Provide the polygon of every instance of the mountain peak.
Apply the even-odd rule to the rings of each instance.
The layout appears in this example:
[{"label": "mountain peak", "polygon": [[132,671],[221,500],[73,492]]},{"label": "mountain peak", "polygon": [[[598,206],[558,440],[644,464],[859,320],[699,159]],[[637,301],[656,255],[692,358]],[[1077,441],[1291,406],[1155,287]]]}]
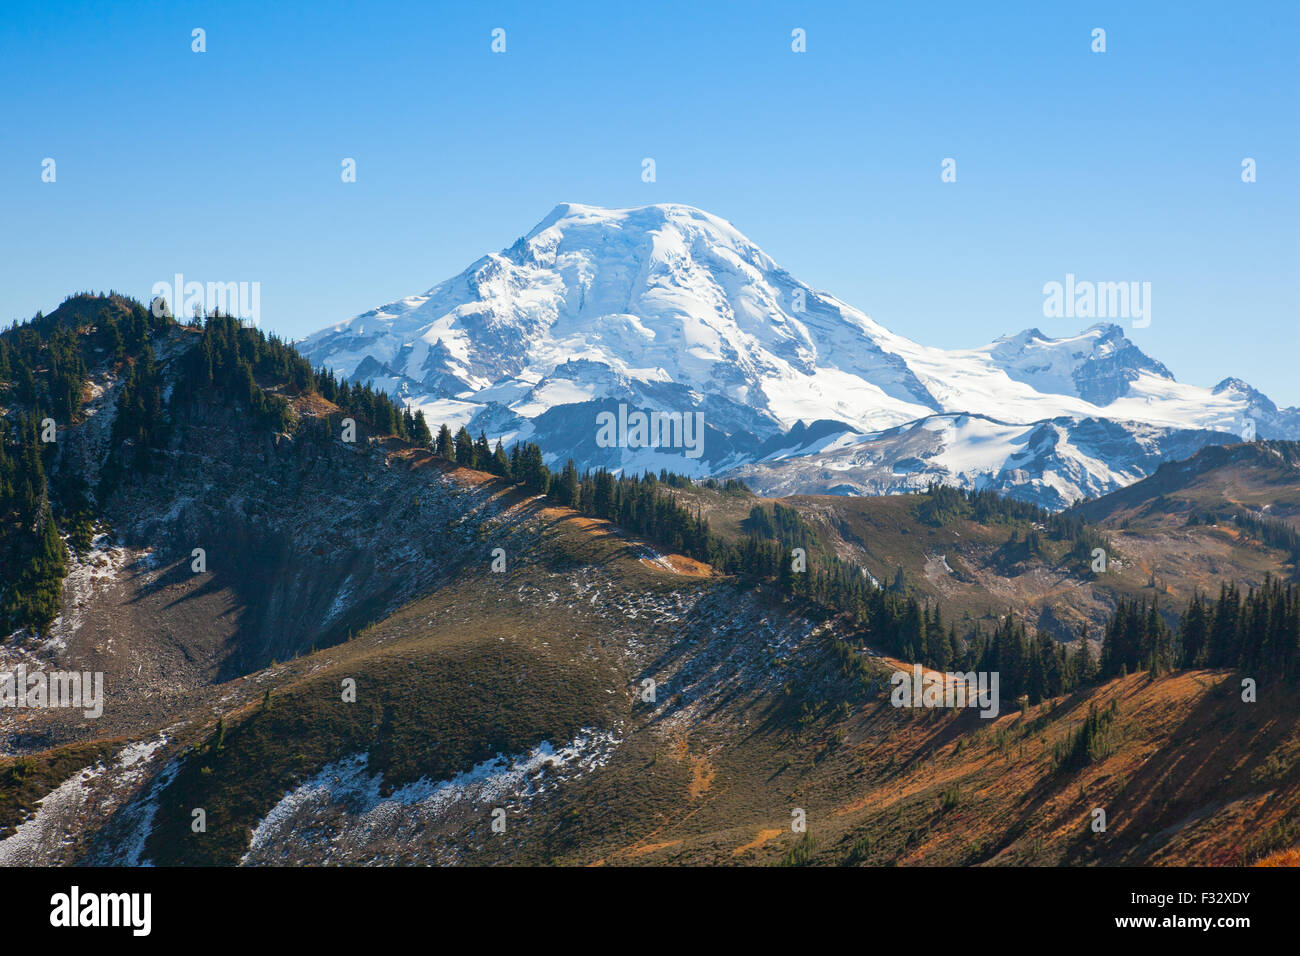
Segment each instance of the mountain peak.
[{"label": "mountain peak", "polygon": [[[983,415],[1021,430],[999,432],[999,442],[980,444],[979,462],[992,456],[1024,472],[1019,438],[1049,433],[1027,427],[1036,422],[1089,419],[1120,399],[1115,415],[1154,428],[1234,430],[1247,404],[1242,396],[1177,385],[1168,370],[1129,342],[1120,325],[1103,322],[1057,339],[1035,327],[980,349],[951,351],[918,344],[875,323],[865,313],[796,279],[724,219],[680,202],[611,208],[568,201],[559,203],[526,235],[425,292],[389,304],[305,339],[298,348],[312,360],[422,407],[430,420],[535,442],[549,454],[612,470],[665,467],[669,462],[595,443],[594,416],[612,403],[704,417],[710,437],[704,455],[686,464],[716,473],[754,457],[798,422],[832,421],[866,435],[917,422],[937,413]],[[1265,436],[1290,435],[1297,426],[1290,416],[1256,417]]]},{"label": "mountain peak", "polygon": [[1240,397],[1247,403],[1247,413],[1262,416],[1267,419],[1277,414],[1279,410],[1277,405],[1270,399],[1253,386],[1238,377],[1229,377],[1224,379],[1215,386],[1211,392],[1215,395],[1232,395]]},{"label": "mountain peak", "polygon": [[659,230],[670,224],[679,228],[709,233],[711,238],[719,239],[733,245],[742,245],[757,252],[759,248],[742,234],[728,221],[696,207],[680,203],[661,203],[630,207],[609,207],[573,202],[560,202],[523,238],[528,242],[553,229],[564,233],[593,229],[649,233]]},{"label": "mountain peak", "polygon": [[1105,339],[1126,338],[1125,332],[1121,326],[1114,323],[1104,322],[1097,322],[1082,331],[1081,335],[1087,335],[1094,332],[1100,333],[1100,338]]},{"label": "mountain peak", "polygon": [[608,207],[587,203],[567,202],[559,202],[543,221],[569,217],[615,219],[621,219],[636,213],[657,213],[664,218],[682,217],[708,219],[721,222],[719,218],[703,210],[688,204],[672,202],[655,203],[629,207]]},{"label": "mountain peak", "polygon": [[1236,390],[1246,392],[1255,391],[1250,385],[1240,378],[1231,376],[1224,379],[1214,386],[1212,390],[1214,394],[1220,394],[1229,390]]},{"label": "mountain peak", "polygon": [[1076,335],[1057,338],[1046,336],[1037,328],[1031,328],[1015,335],[999,338],[986,350],[999,368],[1014,380],[1028,384],[1041,392],[1075,395],[1095,405],[1104,406],[1127,394],[1132,384],[1144,372],[1172,381],[1174,377],[1163,364],[1149,357],[1127,338],[1122,327],[1113,323],[1095,323]]}]

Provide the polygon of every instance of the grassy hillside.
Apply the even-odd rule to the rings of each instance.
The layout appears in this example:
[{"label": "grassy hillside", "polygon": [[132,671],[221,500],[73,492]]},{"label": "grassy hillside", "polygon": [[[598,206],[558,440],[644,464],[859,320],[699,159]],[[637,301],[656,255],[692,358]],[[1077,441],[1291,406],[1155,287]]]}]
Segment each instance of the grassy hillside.
[{"label": "grassy hillside", "polygon": [[[1165,465],[1154,477],[1072,510],[1056,520],[1082,523],[1079,529],[1053,534],[1050,517],[1008,513],[977,514],[974,509],[943,510],[924,494],[863,498],[812,495],[770,500],[697,486],[672,491],[689,510],[701,512],[716,533],[743,539],[753,509],[793,508],[812,535],[816,551],[860,566],[884,587],[903,589],[935,604],[959,629],[977,624],[992,625],[1011,612],[1062,641],[1075,641],[1086,625],[1095,636],[1123,598],[1155,600],[1168,610],[1181,609],[1196,592],[1216,592],[1223,580],[1259,587],[1268,575],[1292,580],[1298,567],[1291,544],[1231,518],[1248,501],[1262,521],[1281,520],[1300,499],[1300,475],[1294,464],[1294,443],[1262,443],[1257,446],[1208,447],[1187,464]],[[1197,474],[1184,499],[1170,493],[1173,474]],[[1094,548],[1106,551],[1105,573],[1094,572]]]},{"label": "grassy hillside", "polygon": [[1189,518],[1244,511],[1268,516],[1295,526],[1300,516],[1300,442],[1260,441],[1244,444],[1207,447],[1188,460],[1163,464],[1149,477],[1099,499],[1082,503],[1073,510],[1090,521],[1113,526],[1139,522],[1169,525],[1185,524]]},{"label": "grassy hillside", "polygon": [[[1300,838],[1300,718],[1290,681],[1261,662],[1293,660],[1297,594],[1280,587],[1205,611],[1202,654],[1186,654],[1175,617],[1192,595],[1233,579],[1248,588],[1295,571],[1287,537],[1262,521],[1287,511],[1294,465],[1287,448],[1214,449],[1190,467],[1060,517],[998,498],[945,491],[874,499],[761,499],[736,486],[546,470],[535,447],[493,451],[487,441],[429,429],[368,389],[342,388],[260,334],[217,319],[202,329],[163,321],[132,346],[109,352],[84,323],[53,351],[85,360],[59,365],[85,387],[49,461],[49,512],[69,544],[43,641],[28,633],[24,653],[106,672],[109,700],[99,723],[68,712],[26,711],[11,728],[25,755],[0,766],[0,825],[19,832],[0,852],[7,862],[291,863],[479,863],[804,865],[1248,863],[1285,860]],[[1003,675],[1000,716],[891,706],[889,677],[921,655]],[[1086,624],[1107,641],[1079,663],[1049,638],[1075,639]],[[56,321],[18,365],[48,370]],[[18,375],[7,387],[15,417],[39,405]],[[59,482],[78,473],[86,480],[80,512]],[[794,547],[808,552],[809,577],[787,571]],[[66,313],[75,326],[94,306],[77,298]],[[1242,677],[1257,681],[1258,702],[1242,700]],[[341,438],[347,417],[359,422],[358,442]],[[1107,571],[1092,570],[1093,548],[1106,550]],[[1106,810],[1105,832],[1090,828],[1094,808]],[[128,329],[140,316],[128,302],[120,314]]]},{"label": "grassy hillside", "polygon": [[[1227,674],[1201,671],[1150,681],[1143,675],[1116,680],[1096,690],[1004,715],[988,725],[968,715],[900,711],[883,702],[805,724],[801,731],[774,732],[735,748],[719,744],[712,750],[704,732],[691,745],[708,767],[708,792],[696,795],[679,783],[675,801],[637,841],[609,842],[572,862],[869,865],[1249,864],[1260,861],[1300,840],[1300,736],[1293,694],[1278,694],[1262,705],[1241,704],[1236,681]],[[1060,754],[1072,747],[1090,712],[1106,713],[1116,707],[1092,755],[1076,766],[1063,766]],[[796,807],[807,811],[807,834],[792,832],[790,812]],[[1092,830],[1094,807],[1106,810],[1106,831]]]}]

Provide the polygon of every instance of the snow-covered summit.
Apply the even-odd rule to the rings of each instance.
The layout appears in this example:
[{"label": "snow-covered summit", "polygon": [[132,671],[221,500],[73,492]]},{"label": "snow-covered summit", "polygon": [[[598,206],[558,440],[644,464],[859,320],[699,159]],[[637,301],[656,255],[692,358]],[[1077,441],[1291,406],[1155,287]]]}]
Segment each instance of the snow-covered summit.
[{"label": "snow-covered summit", "polygon": [[1300,437],[1300,410],[1279,410],[1250,386],[1225,383],[1214,389],[1176,382],[1166,366],[1146,355],[1115,325],[1102,324],[1056,339],[1034,328],[974,349],[936,349],[894,334],[854,307],[793,277],[728,221],[687,205],[664,204],[618,209],[562,202],[519,240],[421,294],[398,300],[309,336],[297,346],[313,363],[374,384],[424,411],[432,422],[481,427],[506,439],[531,438],[553,454],[616,467],[655,466],[652,460],[612,459],[590,443],[594,414],[611,403],[706,414],[712,450],[694,467],[710,471],[750,461],[799,422],[839,422],[858,433],[874,433],[938,414],[976,414],[1017,426],[1052,420],[1101,420],[1171,429],[1240,434],[1245,418],[1256,418],[1262,437]]}]

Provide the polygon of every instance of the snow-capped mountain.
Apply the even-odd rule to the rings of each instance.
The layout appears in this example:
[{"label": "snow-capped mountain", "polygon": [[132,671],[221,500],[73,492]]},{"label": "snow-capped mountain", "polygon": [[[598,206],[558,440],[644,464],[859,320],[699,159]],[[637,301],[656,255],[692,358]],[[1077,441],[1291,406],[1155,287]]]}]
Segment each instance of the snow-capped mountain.
[{"label": "snow-capped mountain", "polygon": [[[1253,418],[1259,437],[1300,437],[1300,409],[1283,409],[1235,378],[1212,389],[1178,383],[1161,363],[1143,354],[1115,325],[1096,325],[1075,336],[1053,339],[1034,328],[978,349],[948,350],[922,345],[890,332],[853,307],[798,281],[725,220],[682,204],[616,209],[561,203],[527,235],[431,289],[323,330],[297,344],[306,357],[360,382],[373,382],[441,423],[539,443],[550,459],[633,470],[664,467],[695,474],[716,474],[743,467],[750,480],[785,491],[887,492],[937,478],[970,485],[993,485],[1058,506],[1138,480],[1176,448],[1184,455],[1209,442],[1230,442]],[[636,411],[698,417],[704,436],[701,452],[693,456],[665,430],[660,448],[635,431]],[[617,419],[621,429],[612,443],[598,423]],[[912,458],[926,463],[919,469],[898,461]]]},{"label": "snow-capped mountain", "polygon": [[962,487],[987,489],[1033,501],[1049,509],[1061,509],[1081,499],[1099,496],[1147,477],[1164,461],[1187,458],[1208,444],[1235,440],[1230,435],[1206,430],[1169,428],[1135,422],[1122,423],[1102,418],[1057,418],[1026,424],[1001,422],[982,415],[943,413],[870,435],[844,431],[822,437],[815,449],[805,446],[792,452],[784,450],[736,469],[731,473],[762,495],[817,494],[878,495],[922,490],[935,480]]},{"label": "snow-capped mountain", "polygon": [[1054,339],[1046,336],[1036,328],[1002,338],[982,350],[998,368],[1014,380],[1030,385],[1040,392],[1076,396],[1098,406],[1103,406],[1128,393],[1143,372],[1173,382],[1173,376],[1164,365],[1147,356],[1126,339],[1119,325],[1094,325],[1079,335]]}]

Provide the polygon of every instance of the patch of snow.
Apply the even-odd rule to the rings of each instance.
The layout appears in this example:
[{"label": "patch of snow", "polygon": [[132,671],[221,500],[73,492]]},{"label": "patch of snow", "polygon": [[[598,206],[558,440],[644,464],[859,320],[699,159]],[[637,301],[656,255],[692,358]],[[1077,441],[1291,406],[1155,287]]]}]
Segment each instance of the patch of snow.
[{"label": "patch of snow", "polygon": [[247,863],[302,829],[302,820],[323,818],[343,810],[346,816],[345,833],[336,835],[333,840],[363,841],[372,833],[389,831],[402,817],[415,816],[425,820],[441,818],[456,804],[479,806],[499,803],[508,798],[525,799],[539,795],[554,785],[556,778],[569,779],[606,765],[620,739],[615,733],[586,728],[570,742],[558,748],[545,741],[526,754],[514,757],[499,755],[443,782],[424,778],[396,789],[387,797],[381,795],[382,775],[368,771],[368,754],[360,753],[331,763],[306,782],[286,794],[257,825],[241,863]]}]

